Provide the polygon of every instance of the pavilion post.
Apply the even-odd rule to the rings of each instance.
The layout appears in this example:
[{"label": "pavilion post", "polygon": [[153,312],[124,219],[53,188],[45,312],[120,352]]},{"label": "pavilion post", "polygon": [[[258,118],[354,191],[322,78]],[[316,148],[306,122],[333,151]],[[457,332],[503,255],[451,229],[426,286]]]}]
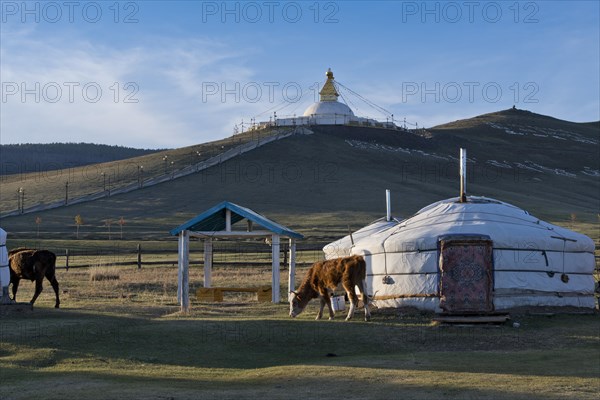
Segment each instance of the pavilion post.
[{"label": "pavilion post", "polygon": [[280,236],[276,234],[272,234],[272,241],[271,245],[272,249],[272,303],[280,303]]},{"label": "pavilion post", "polygon": [[225,229],[227,232],[231,232],[231,210],[229,209],[224,210],[226,211],[225,218],[226,216],[226,225]]},{"label": "pavilion post", "polygon": [[212,270],[213,252],[212,239],[209,238],[204,240],[204,287],[207,288],[211,287],[212,281]]},{"label": "pavilion post", "polygon": [[182,279],[183,263],[182,259],[183,253],[182,251],[183,247],[183,232],[179,232],[178,243],[178,273],[177,298],[177,302],[180,303],[181,302],[182,284]]},{"label": "pavilion post", "polygon": [[189,233],[187,230],[183,230],[180,235],[182,247],[181,248],[181,258],[182,262],[181,267],[182,280],[181,301],[181,312],[187,313],[189,310],[189,247]]},{"label": "pavilion post", "polygon": [[296,256],[296,243],[295,239],[291,238],[289,240],[289,264],[288,287],[288,294],[295,290],[295,278]]}]

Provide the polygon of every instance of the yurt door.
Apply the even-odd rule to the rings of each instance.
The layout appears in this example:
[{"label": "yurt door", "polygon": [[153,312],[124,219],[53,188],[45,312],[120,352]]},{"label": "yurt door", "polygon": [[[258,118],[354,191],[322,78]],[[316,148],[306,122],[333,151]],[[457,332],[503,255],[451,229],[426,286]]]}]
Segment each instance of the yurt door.
[{"label": "yurt door", "polygon": [[440,238],[440,257],[439,261],[440,273],[440,308],[449,313],[479,313],[493,311],[492,289],[493,285],[493,249],[492,242],[488,236],[468,235],[451,235]]}]

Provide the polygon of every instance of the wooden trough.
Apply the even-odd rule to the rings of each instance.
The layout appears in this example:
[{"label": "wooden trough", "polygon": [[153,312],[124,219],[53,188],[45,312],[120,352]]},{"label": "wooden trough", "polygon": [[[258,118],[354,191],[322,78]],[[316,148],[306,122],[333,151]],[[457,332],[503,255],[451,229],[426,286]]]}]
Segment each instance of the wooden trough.
[{"label": "wooden trough", "polygon": [[199,288],[196,292],[196,296],[199,301],[206,302],[223,302],[223,292],[236,292],[257,293],[257,302],[270,302],[272,298],[272,288],[269,286],[262,286],[253,288],[249,287],[245,288],[235,287],[219,287]]}]

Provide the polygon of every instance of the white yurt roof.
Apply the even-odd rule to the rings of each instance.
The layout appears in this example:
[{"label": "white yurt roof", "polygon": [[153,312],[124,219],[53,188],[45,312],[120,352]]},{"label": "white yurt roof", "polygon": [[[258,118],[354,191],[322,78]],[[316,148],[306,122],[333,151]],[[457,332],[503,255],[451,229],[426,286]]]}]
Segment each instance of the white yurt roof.
[{"label": "white yurt roof", "polygon": [[515,249],[529,249],[594,252],[594,243],[591,238],[564,228],[547,223],[531,215],[526,211],[512,205],[490,198],[470,196],[467,203],[460,203],[457,198],[446,199],[430,205],[420,210],[412,217],[397,225],[395,229],[382,232],[365,238],[359,242],[355,242],[354,254],[360,253],[360,248],[368,248],[372,250],[379,247],[388,252],[404,251],[406,243],[414,244],[416,250],[422,251],[436,249],[440,236],[452,234],[478,234],[491,236],[494,243],[494,248]]},{"label": "white yurt roof", "polygon": [[352,233],[352,238],[348,235],[344,237],[326,245],[323,249],[326,259],[330,259],[348,256],[351,255],[352,241],[356,242],[361,240],[381,233],[391,228],[398,226],[402,222],[394,218],[388,221],[383,217]]}]

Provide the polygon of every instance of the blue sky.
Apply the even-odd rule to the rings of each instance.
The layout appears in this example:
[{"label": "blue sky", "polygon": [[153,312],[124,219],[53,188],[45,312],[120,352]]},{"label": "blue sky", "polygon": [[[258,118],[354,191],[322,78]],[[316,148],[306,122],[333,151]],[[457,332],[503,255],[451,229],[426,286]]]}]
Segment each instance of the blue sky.
[{"label": "blue sky", "polygon": [[[570,121],[584,122],[600,120],[600,10],[598,1],[449,2],[273,1],[242,2],[156,1],[36,2],[2,1],[0,59],[2,90],[0,106],[0,143],[51,142],[91,142],[149,148],[179,147],[230,136],[241,121],[268,120],[274,109],[278,116],[300,114],[312,102],[329,66],[334,72],[337,81],[394,114],[394,118],[427,127],[515,106]],[[386,120],[386,116],[346,91],[345,98],[356,114]]]}]

